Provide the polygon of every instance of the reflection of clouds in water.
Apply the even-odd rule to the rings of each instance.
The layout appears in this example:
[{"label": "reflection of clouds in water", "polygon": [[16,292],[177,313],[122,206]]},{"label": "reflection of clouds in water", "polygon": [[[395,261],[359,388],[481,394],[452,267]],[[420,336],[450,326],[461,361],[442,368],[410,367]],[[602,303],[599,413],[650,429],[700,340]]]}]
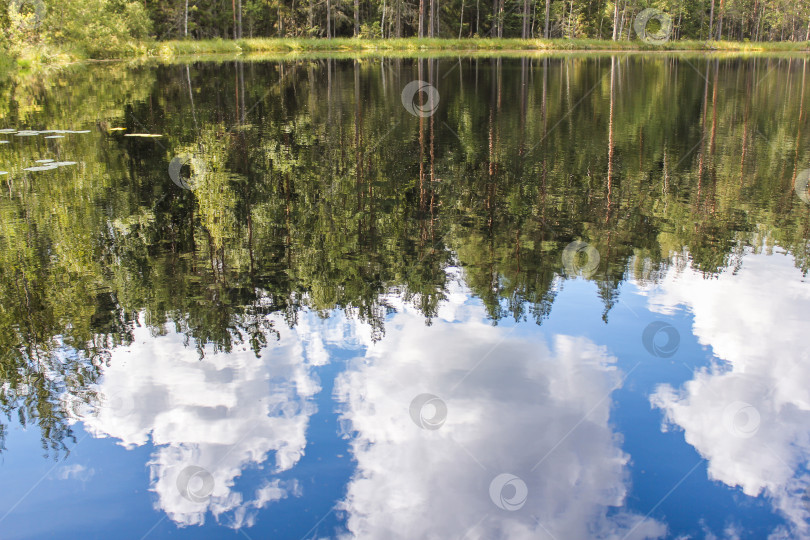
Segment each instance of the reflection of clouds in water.
[{"label": "reflection of clouds in water", "polygon": [[83,482],[90,480],[94,476],[95,471],[92,467],[88,468],[80,464],[62,465],[56,472],[56,477],[61,480],[77,480]]},{"label": "reflection of clouds in water", "polygon": [[[447,306],[432,327],[425,327],[423,317],[408,308],[391,318],[385,337],[337,381],[336,391],[344,406],[343,417],[353,437],[351,443],[358,467],[341,508],[347,512],[347,536],[361,538],[543,538],[576,539],[661,537],[667,531],[663,524],[620,509],[626,499],[627,457],[620,449],[620,438],[609,428],[610,391],[622,381],[613,357],[587,339],[558,336],[551,349],[542,341],[525,339],[483,321],[483,310],[462,305],[464,297],[454,306]],[[412,399],[423,392],[434,393],[447,403],[447,420],[438,430],[418,428],[408,411]],[[521,481],[503,482],[501,498],[511,502],[508,511],[495,506],[489,488],[502,472],[518,477]],[[491,350],[483,362],[456,388],[457,383]],[[521,490],[523,481],[527,487],[524,503]]]},{"label": "reflection of clouds in water", "polygon": [[716,356],[728,363],[701,370],[678,392],[668,385],[660,386],[652,397],[652,403],[665,411],[667,421],[684,429],[686,441],[708,460],[710,477],[731,486],[740,486],[747,495],[755,496],[764,493],[773,500],[775,507],[790,519],[795,528],[792,534],[807,534],[806,520],[810,517],[810,508],[804,494],[810,482],[810,476],[803,472],[810,457],[810,353],[807,348],[808,316],[810,312],[810,288],[787,256],[747,255],[738,274],[724,273],[718,279],[706,280],[695,271],[669,272],[660,288],[650,290],[650,304],[658,311],[672,311],[679,305],[687,305],[694,315],[694,333],[702,345],[711,346]]},{"label": "reflection of clouds in water", "polygon": [[[152,489],[158,496],[157,506],[180,525],[202,524],[209,509],[220,520],[234,527],[252,525],[257,510],[272,501],[301,493],[297,483],[268,480],[247,499],[234,489],[235,480],[245,468],[261,466],[273,453],[275,473],[293,468],[303,455],[309,418],[316,410],[311,398],[321,389],[310,367],[329,362],[322,341],[310,340],[305,344],[300,335],[317,335],[318,317],[303,316],[299,331],[288,329],[282,319],[274,320],[281,340],[271,344],[258,359],[250,350],[219,354],[208,353],[202,361],[194,348],[184,347],[184,336],[172,332],[156,338],[143,326],[136,329],[133,346],[115,350],[98,389],[103,395],[116,397],[103,402],[94,415],[84,418],[85,428],[94,435],[114,437],[127,448],[146,444],[150,437],[156,448],[149,463],[152,479]],[[188,497],[178,488],[181,472],[189,465],[200,467],[213,476],[213,487],[190,485],[188,489],[205,492],[205,497]],[[208,480],[206,472],[191,477],[190,482]]]}]

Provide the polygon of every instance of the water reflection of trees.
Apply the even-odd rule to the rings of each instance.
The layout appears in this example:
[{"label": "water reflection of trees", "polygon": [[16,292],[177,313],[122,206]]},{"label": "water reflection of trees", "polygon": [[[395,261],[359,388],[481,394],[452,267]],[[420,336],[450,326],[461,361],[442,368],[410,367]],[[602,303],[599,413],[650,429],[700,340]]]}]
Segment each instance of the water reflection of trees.
[{"label": "water reflection of trees", "polygon": [[[462,267],[467,285],[481,299],[494,322],[506,316],[543,322],[563,282],[562,251],[572,240],[585,240],[599,251],[602,262],[593,277],[607,317],[627,276],[653,282],[672,262],[671,254],[688,252],[690,265],[709,276],[738,266],[745,250],[787,249],[807,273],[810,212],[791,190],[798,173],[807,166],[805,86],[806,60],[640,56],[567,57],[530,59],[465,58],[452,61],[431,59],[315,60],[281,63],[227,63],[131,70],[97,69],[89,85],[86,69],[58,74],[59,88],[40,81],[3,81],[4,118],[35,129],[96,124],[94,133],[50,143],[39,138],[0,147],[0,158],[9,171],[0,203],[0,272],[3,412],[40,425],[46,447],[58,451],[69,432],[62,395],[81,396],[112,348],[129,341],[139,313],[155,333],[171,322],[203,356],[207,345],[224,352],[246,342],[257,355],[275,335],[266,314],[282,312],[291,326],[303,307],[325,314],[339,309],[370,324],[377,339],[383,336],[388,294],[395,292],[420,309],[429,324],[445,295],[450,264]],[[417,77],[437,86],[442,100],[435,115],[421,119],[408,114],[400,104],[401,87]],[[167,162],[180,153],[194,153],[206,170],[185,191],[168,180]],[[57,154],[82,165],[38,175],[22,171],[24,161]],[[112,126],[164,134],[161,140],[126,138]]]}]

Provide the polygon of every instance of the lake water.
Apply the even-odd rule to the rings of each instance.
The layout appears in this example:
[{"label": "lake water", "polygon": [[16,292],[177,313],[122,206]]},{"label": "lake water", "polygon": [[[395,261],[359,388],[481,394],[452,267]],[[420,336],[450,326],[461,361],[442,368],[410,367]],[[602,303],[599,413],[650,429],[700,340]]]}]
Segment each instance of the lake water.
[{"label": "lake water", "polygon": [[0,77],[0,430],[0,534],[2,538],[494,539],[810,538],[810,282],[810,101],[804,57],[579,54],[525,57],[509,55],[416,58],[335,57],[201,61],[166,65],[86,64],[47,74]]}]

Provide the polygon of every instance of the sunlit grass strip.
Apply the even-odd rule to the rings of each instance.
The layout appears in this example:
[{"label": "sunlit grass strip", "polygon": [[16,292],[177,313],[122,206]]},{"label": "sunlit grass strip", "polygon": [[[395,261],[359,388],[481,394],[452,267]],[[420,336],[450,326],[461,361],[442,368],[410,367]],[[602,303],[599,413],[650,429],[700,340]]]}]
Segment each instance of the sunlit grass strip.
[{"label": "sunlit grass strip", "polygon": [[810,42],[754,42],[698,41],[671,41],[661,45],[652,45],[639,41],[619,41],[591,39],[524,39],[509,38],[495,39],[485,38],[443,39],[428,38],[376,39],[337,38],[329,39],[262,38],[234,40],[172,41],[156,43],[150,49],[150,55],[167,56],[226,53],[336,51],[427,51],[460,50],[470,51],[481,50],[501,51],[534,50],[639,50],[647,51],[664,50],[765,52],[770,51],[779,52],[810,51]]},{"label": "sunlit grass strip", "polygon": [[[810,53],[810,42],[742,42],[685,40],[668,42],[662,45],[647,44],[639,40],[619,41],[592,39],[572,39],[464,38],[460,39],[416,38],[387,39],[343,38],[324,39],[320,38],[253,38],[237,40],[179,40],[159,42],[134,42],[92,57],[102,59],[140,59],[157,58],[169,63],[172,59],[192,56],[203,57],[207,55],[209,60],[216,60],[216,56],[251,55],[289,55],[312,56],[322,54],[345,54],[359,56],[373,56],[386,55],[403,57],[417,54],[435,56],[447,55],[457,52],[479,53],[494,52],[501,54],[558,51],[610,52],[615,51],[710,51],[736,53]],[[0,79],[4,72],[11,72],[15,67],[27,71],[37,71],[44,68],[56,67],[89,58],[87,54],[78,48],[61,49],[45,45],[24,48],[14,57],[5,58],[0,53]]]}]

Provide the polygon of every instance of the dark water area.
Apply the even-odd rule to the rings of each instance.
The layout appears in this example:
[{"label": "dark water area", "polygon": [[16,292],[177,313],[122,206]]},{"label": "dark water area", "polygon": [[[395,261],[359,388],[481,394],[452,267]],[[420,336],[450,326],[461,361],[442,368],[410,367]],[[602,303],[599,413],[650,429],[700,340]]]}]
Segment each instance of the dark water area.
[{"label": "dark water area", "polygon": [[203,62],[168,65],[85,64],[48,74],[0,77],[0,538],[330,538],[475,539],[810,538],[810,354],[806,345],[810,318],[810,100],[805,57],[650,54],[523,56],[321,58]]}]

